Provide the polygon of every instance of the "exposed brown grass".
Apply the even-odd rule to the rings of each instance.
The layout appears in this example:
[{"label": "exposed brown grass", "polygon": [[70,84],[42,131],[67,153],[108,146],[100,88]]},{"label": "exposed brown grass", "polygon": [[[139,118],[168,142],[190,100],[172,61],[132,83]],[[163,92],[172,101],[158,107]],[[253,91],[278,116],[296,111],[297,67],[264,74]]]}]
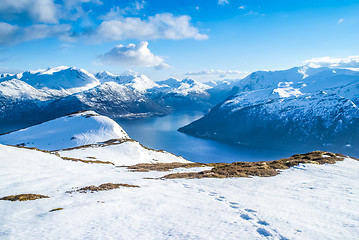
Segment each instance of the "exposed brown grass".
[{"label": "exposed brown grass", "polygon": [[60,157],[64,160],[74,161],[78,162],[89,163],[104,164],[108,164],[115,165],[114,163],[108,161],[92,160],[86,160],[74,158],[68,157]]},{"label": "exposed brown grass", "polygon": [[19,194],[17,195],[12,195],[1,198],[0,199],[0,200],[17,201],[26,201],[39,199],[44,198],[50,198],[47,196],[36,194]]},{"label": "exposed brown grass", "polygon": [[142,164],[138,164],[131,166],[127,166],[127,168],[134,172],[140,172],[159,171],[168,171],[172,169],[179,168],[185,168],[202,167],[207,166],[206,164],[198,163],[184,163],[174,162],[172,163],[158,163],[150,164],[146,163]]},{"label": "exposed brown grass", "polygon": [[50,151],[39,149],[35,147],[29,147],[25,146],[25,145],[23,142],[22,144],[12,145],[7,145],[10,146],[18,148],[28,149],[37,151],[41,152],[55,155],[59,157],[60,157],[59,153],[54,151]]},{"label": "exposed brown grass", "polygon": [[93,186],[95,185],[88,186],[71,191],[67,191],[67,193],[71,193],[75,192],[86,193],[90,192],[91,193],[101,191],[106,191],[114,189],[117,189],[121,187],[137,188],[141,187],[137,185],[125,184],[118,184],[110,183],[106,183],[98,186]]},{"label": "exposed brown grass", "polygon": [[167,152],[164,150],[160,150],[149,148],[143,145],[137,141],[133,139],[110,139],[110,140],[103,142],[99,143],[91,144],[75,147],[57,150],[55,151],[71,151],[71,150],[87,148],[92,147],[104,147],[108,146],[117,145],[128,142],[134,142],[139,144],[139,145],[147,150],[158,152],[171,154],[172,155],[177,156],[177,155]]},{"label": "exposed brown grass", "polygon": [[[278,175],[281,169],[287,169],[302,163],[321,164],[333,164],[337,161],[342,161],[345,156],[341,154],[335,154],[327,152],[317,151],[304,154],[297,154],[292,156],[288,158],[284,158],[279,160],[264,162],[266,161],[256,162],[236,162],[228,164],[223,163],[221,164],[212,164],[213,168],[209,170],[199,172],[181,173],[169,174],[164,176],[165,179],[184,178],[217,178],[240,177],[248,177],[253,176],[268,177]],[[327,155],[329,157],[323,157],[323,155]]]},{"label": "exposed brown grass", "polygon": [[63,208],[56,208],[49,211],[50,212],[51,212],[63,210]]}]

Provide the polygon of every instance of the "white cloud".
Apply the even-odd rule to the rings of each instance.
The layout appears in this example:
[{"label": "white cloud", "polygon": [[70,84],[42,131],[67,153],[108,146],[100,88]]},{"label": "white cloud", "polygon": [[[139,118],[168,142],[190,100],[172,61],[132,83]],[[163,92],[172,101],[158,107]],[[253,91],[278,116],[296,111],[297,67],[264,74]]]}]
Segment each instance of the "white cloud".
[{"label": "white cloud", "polygon": [[67,41],[72,39],[71,34],[71,25],[65,24],[50,25],[42,24],[37,24],[27,27],[23,28],[21,31],[19,41],[26,41],[30,40],[46,38],[51,37],[55,37]]},{"label": "white cloud", "polygon": [[224,5],[229,4],[229,1],[227,0],[218,0],[218,4],[220,5]]},{"label": "white cloud", "polygon": [[346,58],[321,57],[319,58],[314,58],[304,61],[304,62],[307,66],[315,68],[322,67],[342,68],[359,68],[359,56],[350,56]]},{"label": "white cloud", "polygon": [[1,22],[0,23],[0,44],[7,44],[15,40],[17,36],[17,33],[19,28],[16,26]]},{"label": "white cloud", "polygon": [[71,40],[70,34],[71,30],[71,26],[66,24],[58,24],[54,25],[40,24],[31,25],[27,27],[22,27],[15,25],[11,25],[7,23],[0,22],[0,44],[5,45],[10,45],[25,41],[50,37],[54,37],[65,40]]},{"label": "white cloud", "polygon": [[340,19],[339,19],[337,23],[339,24],[343,22],[345,20],[342,18]]},{"label": "white cloud", "polygon": [[219,80],[241,79],[248,74],[247,72],[236,70],[202,70],[204,71],[192,72],[188,72],[184,74],[185,77],[189,77],[201,82],[205,82]]},{"label": "white cloud", "polygon": [[151,16],[144,20],[134,17],[124,17],[120,16],[116,19],[104,21],[100,25],[93,36],[96,41],[109,41],[129,39],[138,39],[142,40],[157,39],[180,39],[193,38],[199,40],[208,39],[207,35],[199,33],[199,30],[190,23],[191,18],[186,15],[179,16],[177,17],[169,13],[162,13]]},{"label": "white cloud", "polygon": [[239,8],[237,8],[242,10],[246,8],[246,6],[242,5],[244,6],[239,6]]},{"label": "white cloud", "polygon": [[129,67],[155,67],[156,69],[160,69],[169,68],[170,66],[164,62],[162,58],[153,54],[148,48],[148,41],[143,41],[137,45],[133,44],[130,44],[126,46],[122,45],[118,45],[113,48],[108,52],[100,56],[100,57],[104,63]]},{"label": "white cloud", "polygon": [[53,0],[2,0],[0,6],[0,12],[1,18],[5,19],[9,19],[13,20],[18,18],[22,18],[26,17],[29,18],[35,22],[48,23],[55,23],[58,21],[57,14],[57,9],[58,5],[55,4]]},{"label": "white cloud", "polygon": [[138,2],[140,1],[134,1],[136,2],[132,2],[132,4],[124,8],[120,8],[119,6],[115,6],[111,8],[109,12],[104,15],[99,17],[99,19],[103,20],[108,21],[112,20],[117,19],[126,15],[132,14],[133,15],[138,15],[141,10],[145,7],[147,3],[144,1]]},{"label": "white cloud", "polygon": [[204,71],[194,72],[189,72],[184,74],[189,76],[193,75],[226,75],[241,74],[246,73],[241,71],[235,70],[202,70]]}]

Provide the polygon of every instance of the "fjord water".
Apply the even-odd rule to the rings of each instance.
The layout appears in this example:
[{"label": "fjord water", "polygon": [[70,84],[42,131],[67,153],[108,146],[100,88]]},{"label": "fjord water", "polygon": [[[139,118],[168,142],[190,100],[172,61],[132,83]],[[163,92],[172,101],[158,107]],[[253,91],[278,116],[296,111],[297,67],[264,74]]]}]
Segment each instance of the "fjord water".
[{"label": "fjord water", "polygon": [[[331,146],[315,147],[311,148],[298,146],[290,147],[285,144],[281,146],[266,146],[266,148],[251,146],[235,145],[223,143],[205,139],[197,138],[177,131],[178,128],[186,125],[203,116],[203,112],[178,112],[173,114],[162,117],[135,119],[115,119],[133,139],[137,140],[145,146],[156,149],[163,149],[167,151],[183,157],[190,161],[207,163],[214,162],[224,162],[247,161],[247,162],[276,160],[296,154],[309,152],[315,150],[320,150],[341,153],[354,157],[359,157],[359,152],[357,147],[335,147]],[[0,124],[0,134],[32,126],[32,123],[19,123],[17,124]]]},{"label": "fjord water", "polygon": [[[214,162],[226,162],[245,161],[250,162],[276,160],[284,157],[288,157],[294,154],[303,152],[304,150],[295,149],[277,148],[270,147],[266,148],[260,148],[245,146],[228,144],[205,139],[197,138],[177,131],[178,128],[186,125],[203,116],[202,112],[179,112],[163,117],[127,120],[121,119],[116,120],[124,129],[128,133],[130,137],[138,141],[148,147],[156,149],[163,149],[167,151],[183,157],[190,161],[207,163]],[[310,149],[304,149],[310,152]]]}]

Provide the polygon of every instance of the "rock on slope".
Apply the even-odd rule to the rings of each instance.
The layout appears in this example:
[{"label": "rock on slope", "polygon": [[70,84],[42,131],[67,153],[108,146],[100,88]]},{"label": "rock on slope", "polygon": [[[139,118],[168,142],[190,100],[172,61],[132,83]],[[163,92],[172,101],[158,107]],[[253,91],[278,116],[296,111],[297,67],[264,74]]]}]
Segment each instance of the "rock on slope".
[{"label": "rock on slope", "polygon": [[359,110],[356,104],[359,94],[358,86],[359,80],[359,73],[354,71],[328,68],[312,69],[304,67],[302,68],[295,68],[283,71],[265,72],[256,72],[237,83],[238,93],[215,107],[204,117],[178,130],[200,137],[208,138],[236,143],[252,144],[287,143],[296,143],[322,145],[320,144],[359,145],[357,137],[359,133]]}]

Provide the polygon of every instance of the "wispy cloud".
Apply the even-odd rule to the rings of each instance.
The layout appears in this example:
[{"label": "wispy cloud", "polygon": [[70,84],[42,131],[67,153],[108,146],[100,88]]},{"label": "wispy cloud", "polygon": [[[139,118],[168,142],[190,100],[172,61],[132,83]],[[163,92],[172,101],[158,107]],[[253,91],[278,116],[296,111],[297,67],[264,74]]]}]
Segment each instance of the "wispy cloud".
[{"label": "wispy cloud", "polygon": [[338,20],[337,23],[339,24],[343,22],[345,20],[342,18]]},{"label": "wispy cloud", "polygon": [[359,56],[350,56],[346,58],[321,57],[319,58],[314,58],[304,61],[304,65],[305,64],[310,67],[316,68],[321,67],[343,68],[359,68]]},{"label": "wispy cloud", "polygon": [[198,40],[203,40],[209,37],[205,34],[201,34],[198,29],[190,23],[191,19],[188,15],[176,16],[169,13],[161,13],[143,20],[137,17],[125,17],[119,16],[116,18],[111,20],[103,21],[96,30],[92,38],[98,41],[109,41],[129,39],[149,40],[152,39],[171,39],[175,40],[192,38]]},{"label": "wispy cloud", "polygon": [[184,74],[189,76],[193,75],[225,75],[242,74],[246,72],[244,72],[236,70],[202,70],[204,71],[192,72],[188,72]]},{"label": "wispy cloud", "polygon": [[6,23],[0,22],[0,45],[11,45],[16,44],[23,41],[27,41],[37,39],[52,37],[54,37],[65,40],[71,40],[71,26],[67,24],[57,24],[53,25],[41,24],[36,24],[25,27],[23,27]]},{"label": "wispy cloud", "polygon": [[205,70],[194,72],[188,72],[184,74],[182,74],[186,77],[194,78],[195,79],[202,82],[206,82],[216,80],[221,80],[228,79],[226,80],[235,79],[241,79],[248,74],[247,72],[236,70],[215,70],[211,69],[213,70]]},{"label": "wispy cloud", "polygon": [[76,40],[95,42],[126,40],[141,40],[164,39],[178,40],[181,39],[190,39],[203,40],[209,38],[191,23],[191,17],[187,15],[182,15],[176,16],[170,13],[162,13],[151,16],[144,16],[139,17],[139,12],[146,7],[146,2],[143,0],[134,1],[126,7],[122,8],[115,6],[110,9],[109,12],[101,17],[96,16],[92,11],[97,6],[103,4],[101,0],[7,0],[3,0],[0,5],[0,45],[10,45],[25,41],[37,39],[54,37],[63,41]]},{"label": "wispy cloud", "polygon": [[153,54],[148,47],[148,42],[144,41],[137,45],[133,44],[130,44],[126,46],[122,45],[118,45],[113,48],[108,52],[100,56],[100,59],[106,64],[118,65],[122,66],[131,67],[153,67],[157,69],[163,69],[171,67],[164,62],[162,58]]},{"label": "wispy cloud", "polygon": [[226,5],[230,3],[229,2],[228,0],[218,0],[218,4],[224,6],[222,5]]}]

